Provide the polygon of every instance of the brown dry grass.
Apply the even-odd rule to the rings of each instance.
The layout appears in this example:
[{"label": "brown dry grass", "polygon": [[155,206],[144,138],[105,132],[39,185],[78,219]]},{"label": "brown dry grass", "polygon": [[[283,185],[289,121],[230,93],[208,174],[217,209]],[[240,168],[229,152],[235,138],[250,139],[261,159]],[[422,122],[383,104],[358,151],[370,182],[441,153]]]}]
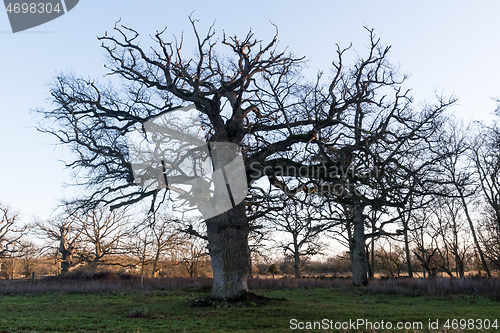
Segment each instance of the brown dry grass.
[{"label": "brown dry grass", "polygon": [[[452,279],[446,278],[424,279],[410,279],[406,278],[382,280],[378,279],[371,281],[370,285],[362,288],[355,288],[349,279],[340,278],[305,278],[301,279],[289,278],[251,278],[247,281],[251,290],[267,290],[331,288],[346,291],[358,291],[364,294],[378,294],[412,296],[424,295],[435,296],[447,296],[457,294],[473,296],[483,296],[495,301],[500,301],[500,279],[496,278],[489,279],[479,278]],[[97,293],[114,292],[130,290],[179,290],[191,288],[200,289],[211,285],[213,279],[207,278],[145,278],[141,280],[140,276],[132,275],[119,275],[113,272],[102,272],[88,275],[72,275],[64,277],[51,277],[32,280],[28,279],[8,280],[0,280],[0,294],[12,294],[57,292],[72,293]]]}]

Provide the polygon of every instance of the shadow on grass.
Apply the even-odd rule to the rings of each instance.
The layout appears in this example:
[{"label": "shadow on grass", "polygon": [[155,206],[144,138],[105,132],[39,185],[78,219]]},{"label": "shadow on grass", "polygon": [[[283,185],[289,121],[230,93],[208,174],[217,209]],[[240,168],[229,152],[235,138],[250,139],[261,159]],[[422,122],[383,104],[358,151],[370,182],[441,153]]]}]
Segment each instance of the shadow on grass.
[{"label": "shadow on grass", "polygon": [[283,298],[272,298],[260,295],[250,292],[246,292],[236,297],[224,300],[212,298],[210,295],[203,296],[187,302],[188,307],[213,307],[217,308],[240,307],[261,307],[276,302],[282,302],[287,300]]}]

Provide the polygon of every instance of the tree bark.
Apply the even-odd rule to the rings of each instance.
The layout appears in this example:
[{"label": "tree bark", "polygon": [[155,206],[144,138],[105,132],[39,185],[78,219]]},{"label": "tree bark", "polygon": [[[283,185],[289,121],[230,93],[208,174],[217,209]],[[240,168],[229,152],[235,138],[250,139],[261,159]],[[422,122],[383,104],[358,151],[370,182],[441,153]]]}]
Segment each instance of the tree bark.
[{"label": "tree bark", "polygon": [[453,244],[453,253],[455,260],[456,273],[460,278],[464,278],[465,274],[464,269],[464,263],[461,256],[459,248],[459,241],[457,227],[456,219],[454,219],[453,230],[453,235],[454,239]]},{"label": "tree bark", "polygon": [[409,212],[405,215],[402,211],[398,209],[399,215],[400,216],[403,228],[404,244],[405,253],[407,269],[409,278],[413,278],[413,268],[411,263],[411,259],[410,242],[408,234],[410,217],[411,217],[412,207],[413,202],[410,197],[410,201]]},{"label": "tree bark", "polygon": [[[372,256],[373,252],[373,246],[371,247],[371,251],[370,249],[368,245],[367,244],[365,252],[367,260],[368,277],[370,281],[371,280],[374,278],[374,264],[373,266],[374,261]],[[372,246],[373,244],[373,239],[372,241]]]},{"label": "tree bark", "polygon": [[62,226],[58,229],[60,229],[60,242],[59,253],[60,251],[62,257],[61,266],[61,275],[64,275],[68,273],[70,268],[72,265],[72,256],[73,248],[72,244],[67,245],[66,238],[67,228],[63,226]]},{"label": "tree bark", "polygon": [[157,270],[159,259],[160,254],[159,252],[161,251],[157,250],[154,261],[153,262],[153,278],[156,278],[157,276]]},{"label": "tree bark", "polygon": [[248,236],[249,228],[245,210],[244,201],[226,212],[206,220],[208,243],[208,247],[212,265],[213,273],[213,284],[211,297],[217,299],[229,299],[237,297],[248,291],[247,278],[251,271],[251,261],[250,252],[248,244]]},{"label": "tree bark", "polygon": [[61,267],[61,275],[64,275],[68,273],[72,265],[72,256],[63,254],[62,256]]},{"label": "tree bark", "polygon": [[299,278],[301,277],[300,266],[300,261],[299,248],[297,238],[297,234],[293,234],[294,250],[294,264],[295,274],[295,278]]},{"label": "tree bark", "polygon": [[411,257],[409,244],[408,229],[408,223],[407,221],[403,223],[403,228],[405,248],[405,255],[406,257],[408,274],[409,278],[413,278],[413,271],[411,261]]},{"label": "tree bark", "polygon": [[[375,260],[374,256],[375,254],[375,247],[374,249],[375,243],[375,237],[373,236],[371,243],[370,250],[369,252],[367,248],[367,255],[369,259],[368,264],[368,270],[369,280],[371,280],[374,278]],[[375,235],[376,229],[375,223],[375,219],[373,219],[371,225],[372,223],[372,234]]]},{"label": "tree bark", "polygon": [[352,263],[353,282],[355,286],[364,286],[368,284],[365,249],[364,217],[363,214],[364,207],[361,203],[360,200],[355,198],[354,204],[353,217],[353,224],[354,228],[352,240],[351,239],[353,252],[351,257]]},{"label": "tree bark", "polygon": [[481,261],[483,267],[486,273],[488,278],[491,278],[491,274],[488,267],[482,250],[479,243],[475,230],[471,217],[470,218],[468,207],[463,194],[462,191],[459,190],[460,197],[462,202],[464,211],[469,225],[475,246]]}]

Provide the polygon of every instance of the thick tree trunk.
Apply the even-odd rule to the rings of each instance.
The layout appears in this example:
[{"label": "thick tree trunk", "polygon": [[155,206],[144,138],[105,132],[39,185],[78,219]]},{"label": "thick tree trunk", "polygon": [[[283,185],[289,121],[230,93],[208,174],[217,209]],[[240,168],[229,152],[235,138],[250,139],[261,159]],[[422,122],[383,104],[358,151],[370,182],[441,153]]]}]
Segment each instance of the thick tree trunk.
[{"label": "thick tree trunk", "polygon": [[398,208],[399,215],[401,219],[403,228],[404,244],[405,253],[408,276],[413,279],[413,268],[411,263],[411,259],[410,242],[408,234],[410,217],[411,217],[412,205],[412,201],[410,201],[409,211],[406,215],[399,209]]},{"label": "thick tree trunk", "polygon": [[370,259],[370,268],[371,274],[370,279],[372,279],[374,278],[375,264],[375,255],[374,246],[375,239],[373,239],[371,248]]},{"label": "thick tree trunk", "polygon": [[353,236],[351,241],[352,245],[352,264],[353,282],[355,286],[363,286],[368,284],[367,270],[365,250],[364,218],[363,213],[364,207],[359,200],[355,199],[354,205],[353,216],[353,228],[354,226]]},{"label": "thick tree trunk", "polygon": [[63,225],[60,229],[59,239],[60,243],[59,252],[60,252],[62,257],[61,266],[61,275],[64,275],[68,273],[72,265],[72,256],[73,248],[70,244],[69,247],[66,243],[66,235],[67,229]]},{"label": "thick tree trunk", "polygon": [[294,250],[294,264],[295,274],[295,278],[299,278],[301,277],[300,266],[300,261],[299,248],[297,238],[297,234],[293,234]]},{"label": "thick tree trunk", "polygon": [[459,253],[458,255],[458,249],[455,249],[455,256],[456,272],[457,274],[460,278],[464,278],[465,274],[464,269],[464,263],[460,255]]},{"label": "thick tree trunk", "polygon": [[153,278],[156,278],[158,276],[157,271],[158,264],[159,260],[159,252],[158,250],[155,256],[155,258],[153,262]]},{"label": "thick tree trunk", "polygon": [[72,256],[70,255],[64,255],[63,253],[61,264],[61,275],[64,275],[68,273],[72,265]]},{"label": "thick tree trunk", "polygon": [[411,256],[409,244],[408,229],[408,222],[404,223],[404,233],[405,253],[407,265],[408,275],[411,278],[413,278],[413,271],[411,261]]},{"label": "thick tree trunk", "polygon": [[464,266],[462,261],[458,261],[457,264],[457,272],[460,278],[464,278],[465,277]]},{"label": "thick tree trunk", "polygon": [[464,276],[464,263],[460,254],[459,247],[459,241],[456,223],[453,226],[454,243],[453,244],[453,253],[455,261],[455,268],[456,274],[461,278],[465,277]]},{"label": "thick tree trunk", "polygon": [[218,299],[228,299],[236,297],[248,291],[247,280],[248,275],[251,271],[251,261],[250,252],[248,244],[248,236],[249,228],[243,201],[240,204],[226,212],[206,220],[209,253],[211,258],[213,273],[213,284],[211,297]]},{"label": "thick tree trunk", "polygon": [[374,276],[374,273],[372,267],[372,262],[370,249],[368,245],[366,245],[365,253],[368,277],[369,280],[372,280]]},{"label": "thick tree trunk", "polygon": [[483,267],[486,273],[488,278],[491,278],[491,274],[488,267],[482,250],[479,243],[475,230],[472,220],[469,214],[468,207],[463,194],[462,191],[459,191],[460,196],[463,206],[464,211],[473,237],[474,244],[475,246],[481,261]]}]

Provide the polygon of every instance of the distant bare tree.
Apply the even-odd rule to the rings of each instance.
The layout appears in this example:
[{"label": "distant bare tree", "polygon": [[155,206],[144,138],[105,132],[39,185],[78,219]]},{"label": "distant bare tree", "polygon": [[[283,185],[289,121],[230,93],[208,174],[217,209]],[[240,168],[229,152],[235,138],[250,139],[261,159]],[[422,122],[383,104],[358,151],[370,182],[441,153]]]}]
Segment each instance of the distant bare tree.
[{"label": "distant bare tree", "polygon": [[[273,227],[276,231],[284,234],[285,240],[277,242],[277,247],[283,251],[284,255],[293,258],[295,278],[301,278],[301,259],[321,253],[325,248],[325,244],[321,243],[320,236],[328,230],[332,228],[334,224],[327,219],[323,218],[320,212],[321,207],[318,202],[314,203],[312,198],[308,198],[304,193],[300,193],[293,197],[288,199],[283,210],[274,212],[269,218]],[[321,199],[317,197],[313,199]]]},{"label": "distant bare tree", "polygon": [[500,270],[500,228],[496,222],[496,218],[495,214],[490,207],[485,207],[481,215],[480,222],[480,227],[478,231],[478,236],[480,241],[484,248],[484,254],[487,259]]},{"label": "distant bare tree", "polygon": [[436,260],[433,258],[438,248],[433,247],[436,239],[432,237],[429,239],[427,231],[430,229],[432,214],[428,206],[427,207],[423,207],[411,215],[411,222],[412,227],[411,232],[412,240],[415,245],[413,253],[422,266],[423,277],[425,278],[427,273],[430,277],[438,273],[433,263]]},{"label": "distant bare tree", "polygon": [[129,238],[126,245],[127,251],[127,257],[131,257],[131,260],[135,261],[138,260],[141,268],[141,279],[145,274],[146,265],[152,260],[152,249],[153,241],[150,230],[146,230],[143,228],[133,230],[133,232],[129,234]]},{"label": "distant bare tree", "polygon": [[205,262],[208,257],[207,242],[201,238],[186,236],[182,240],[178,250],[177,251],[180,256],[180,261],[184,266],[190,277],[195,277],[199,269],[203,266]]},{"label": "distant bare tree", "polygon": [[128,242],[126,246],[132,256],[140,261],[142,274],[144,274],[145,265],[152,263],[152,275],[156,278],[160,260],[166,256],[168,252],[182,245],[181,228],[176,219],[157,213],[147,217],[146,221],[140,223],[134,227],[128,235]]},{"label": "distant bare tree", "polygon": [[[497,119],[492,125],[488,126],[480,124],[474,145],[470,150],[470,155],[475,167],[476,174],[479,180],[481,197],[484,203],[482,206],[480,237],[484,247],[484,255],[496,266],[500,268],[500,167],[500,124]],[[497,117],[500,117],[500,101],[496,112]],[[489,273],[486,265],[483,261],[487,274]]]},{"label": "distant bare tree", "polygon": [[388,272],[392,278],[396,277],[400,277],[401,272],[404,266],[404,260],[405,254],[404,249],[396,245],[394,247],[389,241],[388,243],[378,247],[377,251],[375,252],[375,256],[378,258],[382,268]]},{"label": "distant bare tree", "polygon": [[148,226],[151,232],[154,252],[153,263],[153,275],[157,275],[158,265],[160,260],[163,256],[174,248],[180,246],[182,243],[181,231],[176,219],[166,215],[163,215],[156,219],[149,222]]},{"label": "distant bare tree", "polygon": [[438,253],[441,259],[440,267],[451,277],[453,277],[452,273],[453,269],[458,276],[463,278],[465,275],[465,265],[470,248],[468,228],[460,215],[462,209],[459,200],[450,198],[438,198],[433,208],[434,217],[429,229],[434,231],[438,239]]},{"label": "distant bare tree", "polygon": [[12,211],[8,206],[0,204],[0,258],[5,257],[11,257],[15,256],[21,252],[25,246],[22,240],[28,229],[28,226],[19,226],[19,217],[18,213]]},{"label": "distant bare tree", "polygon": [[117,262],[108,260],[110,256],[124,254],[126,247],[125,241],[129,231],[129,219],[124,210],[116,210],[110,211],[106,207],[99,206],[87,211],[81,211],[75,215],[81,231],[83,248],[79,255],[80,259],[95,268],[100,265],[104,265],[117,264]]},{"label": "distant bare tree", "polygon": [[24,277],[29,278],[35,273],[34,268],[35,259],[39,258],[40,250],[33,242],[29,241],[23,241],[22,246],[23,250],[19,255],[21,262],[21,273]]},{"label": "distant bare tree", "polygon": [[480,169],[487,165],[482,163],[479,153],[475,151],[479,149],[484,152],[484,149],[478,144],[480,140],[479,138],[474,145],[469,135],[472,128],[456,122],[450,122],[449,126],[444,129],[440,144],[437,148],[447,157],[441,161],[443,169],[440,177],[441,181],[449,186],[449,191],[448,196],[458,198],[467,221],[474,245],[483,267],[488,277],[492,277],[484,255],[483,249],[480,244],[472,214],[470,207],[474,205],[478,198],[479,188],[478,179],[482,178]]},{"label": "distant bare tree", "polygon": [[68,273],[70,269],[79,265],[80,263],[74,260],[81,244],[82,226],[71,207],[67,205],[62,205],[62,211],[55,217],[46,221],[37,220],[34,224],[34,230],[37,236],[45,239],[49,243],[42,248],[44,252],[48,250],[61,254],[61,261],[60,266],[62,275]]},{"label": "distant bare tree", "polygon": [[[430,190],[427,179],[435,177],[434,169],[442,156],[430,149],[439,144],[435,135],[445,120],[444,111],[456,100],[438,97],[436,102],[417,109],[412,106],[413,101],[409,90],[402,88],[407,76],[400,75],[397,68],[388,61],[390,47],[382,45],[372,29],[368,29],[369,43],[365,57],[356,59],[352,66],[346,66],[344,60],[347,49],[338,49],[333,71],[333,78],[323,85],[321,74],[315,88],[310,88],[311,98],[308,103],[317,115],[325,114],[332,123],[312,127],[318,139],[302,147],[308,153],[303,160],[320,163],[324,168],[304,181],[309,191],[314,191],[348,208],[349,214],[345,217],[346,230],[352,231],[349,240],[354,284],[359,286],[368,284],[366,247],[367,233],[365,229],[367,224],[366,211],[370,210],[386,212],[388,218],[381,218],[378,226],[368,232],[370,237],[386,234],[388,225],[398,223],[399,217],[389,211],[407,206],[410,192],[424,192]],[[302,156],[294,150],[289,155]]]}]

